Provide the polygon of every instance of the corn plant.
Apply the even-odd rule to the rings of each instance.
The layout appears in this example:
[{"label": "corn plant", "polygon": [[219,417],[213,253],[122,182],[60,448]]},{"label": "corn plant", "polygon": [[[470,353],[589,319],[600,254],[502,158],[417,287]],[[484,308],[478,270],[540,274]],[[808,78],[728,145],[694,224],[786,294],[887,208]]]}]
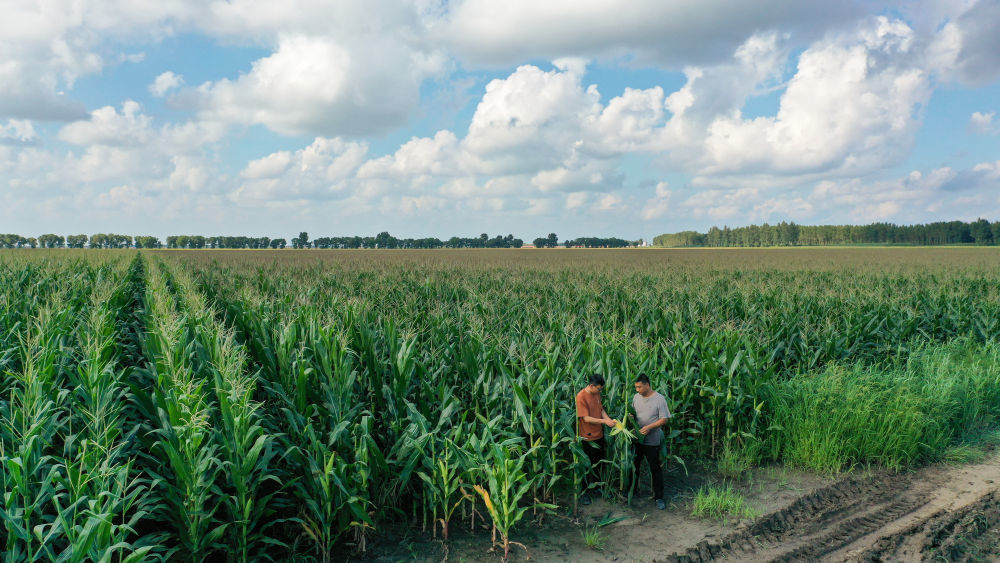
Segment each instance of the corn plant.
[{"label": "corn plant", "polygon": [[527,552],[525,545],[510,540],[510,534],[514,527],[530,508],[556,509],[556,506],[548,503],[534,503],[523,505],[522,500],[530,491],[538,476],[529,476],[524,467],[532,450],[518,456],[513,448],[504,448],[495,444],[490,453],[490,459],[484,461],[483,475],[487,486],[474,485],[474,490],[481,496],[493,522],[494,531],[500,534],[504,561],[509,560],[511,545],[522,547]]},{"label": "corn plant", "polygon": [[458,446],[449,438],[445,438],[440,445],[433,448],[431,455],[425,458],[425,466],[430,465],[423,471],[418,471],[417,475],[427,484],[424,489],[425,501],[431,508],[434,523],[433,532],[436,533],[437,525],[440,524],[444,541],[448,541],[449,531],[449,524],[455,511],[468,495],[463,484],[460,479],[462,473],[461,460],[457,452]]}]

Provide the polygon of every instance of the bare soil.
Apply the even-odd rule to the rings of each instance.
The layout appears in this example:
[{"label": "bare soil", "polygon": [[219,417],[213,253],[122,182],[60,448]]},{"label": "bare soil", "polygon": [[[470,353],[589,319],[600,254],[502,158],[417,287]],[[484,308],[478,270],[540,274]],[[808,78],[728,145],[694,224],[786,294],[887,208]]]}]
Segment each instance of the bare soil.
[{"label": "bare soil", "polygon": [[[524,521],[511,536],[527,548],[513,547],[511,560],[594,562],[613,561],[667,561],[671,562],[728,561],[1000,561],[1000,453],[995,452],[983,463],[955,466],[938,464],[907,472],[856,471],[846,476],[833,477],[779,467],[756,469],[734,484],[763,515],[753,520],[708,520],[691,517],[691,503],[696,489],[713,477],[693,470],[689,476],[673,469],[668,480],[668,510],[657,511],[646,488],[631,505],[602,499],[579,509],[578,514],[549,516],[539,525]],[[499,561],[503,551],[492,549],[488,526],[470,532],[468,522],[453,521],[451,541],[447,545],[424,534],[380,536],[362,561]],[[583,530],[608,516],[629,518],[599,529],[605,541],[602,551],[586,546]]]}]

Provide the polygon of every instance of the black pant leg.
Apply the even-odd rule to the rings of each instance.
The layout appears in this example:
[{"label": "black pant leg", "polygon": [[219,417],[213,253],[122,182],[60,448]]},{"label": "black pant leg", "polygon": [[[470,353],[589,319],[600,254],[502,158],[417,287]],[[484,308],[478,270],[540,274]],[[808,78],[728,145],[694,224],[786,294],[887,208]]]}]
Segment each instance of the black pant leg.
[{"label": "black pant leg", "polygon": [[589,467],[585,473],[582,485],[585,492],[590,485],[598,483],[600,480],[598,463],[605,458],[604,439],[599,439],[590,441],[586,440],[583,441],[583,448],[589,460]]},{"label": "black pant leg", "polygon": [[650,468],[653,483],[654,499],[663,499],[664,491],[664,484],[662,468],[659,458],[660,445],[655,446],[642,446],[645,451],[646,460]]}]

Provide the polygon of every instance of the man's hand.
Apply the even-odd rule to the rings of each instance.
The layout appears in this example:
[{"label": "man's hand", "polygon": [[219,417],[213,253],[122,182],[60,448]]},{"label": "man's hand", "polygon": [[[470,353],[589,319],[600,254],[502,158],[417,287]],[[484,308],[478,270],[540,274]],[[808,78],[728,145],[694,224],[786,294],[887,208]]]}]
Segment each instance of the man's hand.
[{"label": "man's hand", "polygon": [[650,430],[650,428],[647,424],[647,426],[642,427],[639,431],[643,436],[647,435]]},{"label": "man's hand", "polygon": [[615,427],[617,423],[613,420],[609,418],[605,418],[602,422],[609,427]]}]

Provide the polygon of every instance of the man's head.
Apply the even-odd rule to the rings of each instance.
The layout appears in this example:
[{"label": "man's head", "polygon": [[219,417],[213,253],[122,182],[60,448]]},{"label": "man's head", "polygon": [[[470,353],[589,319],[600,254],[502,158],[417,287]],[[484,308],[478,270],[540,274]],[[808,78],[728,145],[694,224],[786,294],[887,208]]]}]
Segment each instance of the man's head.
[{"label": "man's head", "polygon": [[599,393],[603,388],[605,384],[604,378],[599,374],[594,374],[590,375],[588,388],[593,392]]},{"label": "man's head", "polygon": [[647,375],[644,373],[638,376],[635,382],[635,388],[637,393],[645,397],[651,393],[651,386],[650,381]]}]

